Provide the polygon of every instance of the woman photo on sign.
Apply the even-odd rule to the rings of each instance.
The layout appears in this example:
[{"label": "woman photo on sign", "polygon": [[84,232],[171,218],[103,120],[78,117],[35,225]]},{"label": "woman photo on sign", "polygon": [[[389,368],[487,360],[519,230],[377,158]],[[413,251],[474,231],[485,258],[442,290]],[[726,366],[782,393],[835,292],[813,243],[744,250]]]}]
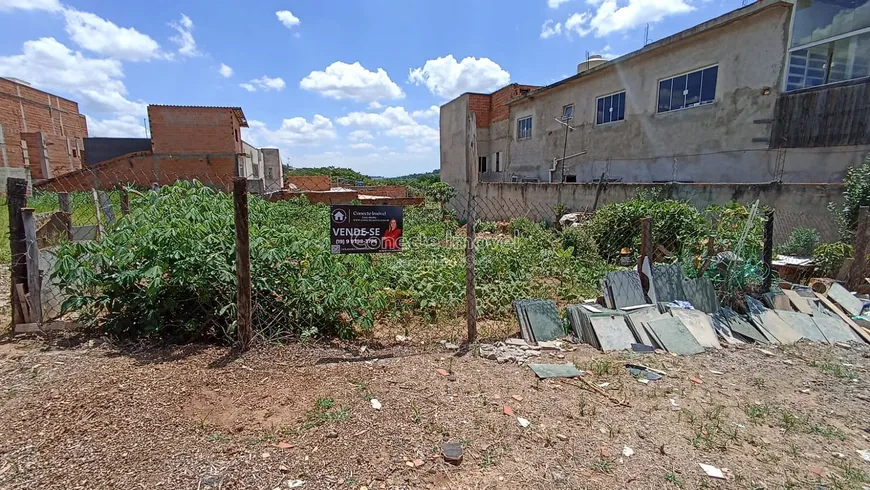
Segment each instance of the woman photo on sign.
[{"label": "woman photo on sign", "polygon": [[402,230],[398,227],[396,219],[390,219],[387,229],[384,232],[382,238],[382,249],[387,250],[400,250],[400,239],[402,235]]}]

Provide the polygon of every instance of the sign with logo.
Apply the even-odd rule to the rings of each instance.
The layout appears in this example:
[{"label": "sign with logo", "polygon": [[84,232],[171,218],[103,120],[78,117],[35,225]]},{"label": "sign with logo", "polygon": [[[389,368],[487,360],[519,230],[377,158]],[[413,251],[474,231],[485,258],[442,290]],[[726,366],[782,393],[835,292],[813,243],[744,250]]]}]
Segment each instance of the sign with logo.
[{"label": "sign with logo", "polygon": [[332,253],[344,254],[353,253],[388,253],[401,251],[402,245],[403,215],[403,207],[397,206],[332,205],[330,215],[330,229],[331,249]]}]

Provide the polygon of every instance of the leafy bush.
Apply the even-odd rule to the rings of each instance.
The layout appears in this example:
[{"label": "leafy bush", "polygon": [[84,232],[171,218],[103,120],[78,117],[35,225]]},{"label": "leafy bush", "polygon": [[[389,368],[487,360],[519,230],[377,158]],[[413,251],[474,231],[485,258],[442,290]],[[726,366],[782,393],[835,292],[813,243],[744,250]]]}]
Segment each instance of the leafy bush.
[{"label": "leafy bush", "polygon": [[838,206],[834,203],[829,203],[828,207],[838,224],[841,242],[851,243],[853,241],[857,225],[860,206],[870,206],[870,156],[868,156],[864,163],[858,166],[847,169],[846,176],[844,180],[846,187],[843,197],[843,204]]},{"label": "leafy bush", "polygon": [[516,218],[518,219],[511,220],[509,226],[509,231],[512,236],[534,236],[539,234],[543,230],[542,226],[527,218]]},{"label": "leafy bush", "polygon": [[427,196],[439,204],[443,210],[444,206],[454,198],[456,194],[456,189],[444,182],[435,182],[428,186],[427,191]]},{"label": "leafy bush", "polygon": [[619,254],[622,247],[639,251],[641,236],[641,221],[648,216],[652,218],[652,231],[654,242],[662,245],[678,256],[698,250],[701,238],[707,233],[707,222],[698,210],[686,202],[671,200],[654,200],[647,194],[641,194],[634,199],[620,203],[612,203],[598,210],[587,225],[597,244],[598,251],[601,257],[608,261],[613,261]]},{"label": "leafy bush", "polygon": [[478,232],[494,233],[498,233],[499,229],[499,226],[497,222],[489,221],[485,221],[477,220],[475,224],[475,231]]},{"label": "leafy bush", "polygon": [[[723,206],[715,205],[708,206],[705,211],[715,225],[715,248],[722,251],[727,250],[737,253],[737,247],[747,225],[751,211],[751,207],[732,201]],[[769,207],[759,206],[748,233],[740,256],[752,259],[761,259],[764,245],[764,227]]]},{"label": "leafy bush", "polygon": [[819,247],[820,239],[818,232],[813,229],[805,227],[796,227],[792,232],[787,241],[778,248],[778,253],[782,254],[806,257],[812,256],[814,251]]},{"label": "leafy bush", "polygon": [[828,277],[835,277],[839,271],[846,259],[853,255],[853,249],[851,245],[841,242],[836,242],[820,245],[813,253],[813,258],[816,265],[819,269],[819,273],[823,276]]},{"label": "leafy bush", "polygon": [[561,232],[562,248],[572,251],[573,256],[578,257],[590,258],[597,257],[598,253],[597,245],[588,227],[584,226],[578,227],[570,227],[565,229]]}]

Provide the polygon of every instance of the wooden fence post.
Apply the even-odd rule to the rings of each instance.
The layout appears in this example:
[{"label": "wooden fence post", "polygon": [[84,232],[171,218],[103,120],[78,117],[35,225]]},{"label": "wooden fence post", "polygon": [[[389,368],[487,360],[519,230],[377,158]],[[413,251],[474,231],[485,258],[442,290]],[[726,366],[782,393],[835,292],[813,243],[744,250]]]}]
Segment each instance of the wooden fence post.
[{"label": "wooden fence post", "polygon": [[233,190],[235,231],[236,237],[236,269],[238,289],[237,296],[238,322],[238,338],[240,346],[240,350],[244,351],[250,348],[253,339],[252,316],[252,298],[250,268],[249,228],[249,220],[247,193],[247,182],[246,178],[236,177],[234,181]]},{"label": "wooden fence post", "polygon": [[762,258],[767,272],[763,284],[763,292],[769,292],[771,288],[773,273],[772,265],[773,255],[774,216],[774,209],[770,209],[767,214],[767,218],[764,229],[764,242]]},{"label": "wooden fence post", "polygon": [[63,220],[68,240],[73,241],[72,219],[71,202],[69,193],[62,192],[58,194],[60,211],[65,214]]},{"label": "wooden fence post", "polygon": [[32,208],[24,208],[20,211],[25,234],[27,278],[29,301],[30,320],[34,323],[41,324],[43,320],[41,293],[41,278],[39,264],[39,250],[36,235],[36,226]]},{"label": "wooden fence post", "polygon": [[475,258],[475,236],[476,210],[475,195],[477,175],[478,156],[477,139],[476,114],[473,112],[469,112],[466,123],[467,141],[466,164],[468,191],[467,203],[466,246],[466,303],[467,325],[467,343],[472,344],[477,339],[477,328]]},{"label": "wooden fence post", "polygon": [[864,277],[866,277],[867,266],[868,244],[868,230],[870,223],[870,207],[864,206],[859,207],[859,213],[856,232],[853,242],[853,254],[854,260],[850,269],[847,287],[851,290],[855,290],[860,285],[864,283]]},{"label": "wooden fence post", "polygon": [[96,227],[97,225],[96,234],[96,240],[101,240],[103,235],[102,218],[100,208],[101,208],[98,193],[96,189],[92,189],[92,198],[94,206],[94,210],[96,218]]},{"label": "wooden fence post", "polygon": [[129,214],[129,191],[125,188],[120,190],[120,201],[121,211],[124,216]]},{"label": "wooden fence post", "polygon": [[9,233],[11,256],[11,282],[12,314],[14,325],[28,322],[29,318],[23,293],[27,283],[26,245],[24,229],[20,210],[26,206],[27,183],[26,179],[7,178],[7,197],[9,221]]}]

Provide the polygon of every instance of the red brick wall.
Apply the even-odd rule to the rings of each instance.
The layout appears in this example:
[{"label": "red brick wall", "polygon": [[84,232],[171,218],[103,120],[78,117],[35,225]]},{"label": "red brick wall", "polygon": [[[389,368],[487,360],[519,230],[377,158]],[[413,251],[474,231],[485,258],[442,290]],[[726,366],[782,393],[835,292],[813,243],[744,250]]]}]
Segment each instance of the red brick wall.
[{"label": "red brick wall", "polygon": [[506,120],[510,117],[509,107],[504,104],[508,101],[521,95],[521,90],[534,90],[538,87],[535,86],[512,84],[497,91],[492,94],[491,99],[490,122],[494,122]]},{"label": "red brick wall", "polygon": [[346,204],[358,199],[358,193],[354,191],[296,191],[284,189],[280,191],[270,194],[268,199],[273,202],[292,199],[304,196],[312,203],[337,204]]},{"label": "red brick wall", "polygon": [[285,181],[288,185],[290,184],[295,185],[297,189],[301,190],[322,191],[329,191],[331,188],[331,180],[329,176],[288,176]]},{"label": "red brick wall", "polygon": [[487,128],[490,124],[491,95],[475,94],[469,94],[468,106],[468,111],[476,113],[476,124],[478,128]]},{"label": "red brick wall", "polygon": [[236,160],[231,157],[212,158],[208,157],[182,157],[172,158],[165,156],[154,156],[149,152],[139,152],[126,155],[71,173],[35,184],[38,189],[54,192],[80,192],[92,189],[111,189],[123,185],[132,185],[149,188],[155,181],[160,185],[170,185],[179,180],[197,180],[217,189],[227,191],[232,188],[233,170]]},{"label": "red brick wall", "polygon": [[241,152],[241,141],[237,136],[238,124],[232,110],[228,108],[157,106],[148,106],[148,114],[151,131],[152,147],[155,154],[233,154]]},{"label": "red brick wall", "polygon": [[366,195],[387,197],[396,198],[403,198],[407,196],[407,191],[405,186],[367,186],[363,187],[353,187],[352,189],[356,191],[360,194]]},{"label": "red brick wall", "polygon": [[[76,103],[27,86],[14,83],[0,78],[0,124],[3,128],[8,166],[19,168],[24,167],[24,157],[21,147],[21,133],[34,133],[41,132],[46,137],[50,157],[65,161],[65,166],[58,164],[57,172],[69,172],[69,156],[65,138],[70,137],[70,148],[77,148],[73,164],[74,168],[81,168],[81,162],[79,149],[81,139],[87,136],[86,118],[78,112],[78,107]],[[39,175],[33,175],[34,178],[41,178],[41,168],[34,164],[30,168],[39,170]]]}]

